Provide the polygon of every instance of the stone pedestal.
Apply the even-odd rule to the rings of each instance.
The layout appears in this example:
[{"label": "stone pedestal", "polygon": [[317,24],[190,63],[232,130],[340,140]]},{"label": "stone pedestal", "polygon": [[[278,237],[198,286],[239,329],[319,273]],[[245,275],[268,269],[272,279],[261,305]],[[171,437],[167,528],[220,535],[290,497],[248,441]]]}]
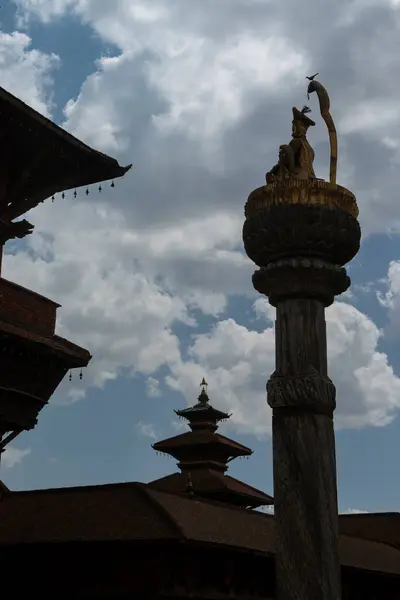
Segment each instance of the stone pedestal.
[{"label": "stone pedestal", "polygon": [[253,284],[256,290],[265,295],[277,310],[276,325],[276,368],[267,385],[268,402],[273,411],[274,501],[277,533],[276,573],[279,600],[337,600],[341,599],[340,570],[338,554],[338,517],[333,412],[335,408],[335,388],[327,373],[327,353],[325,307],[333,303],[334,297],[348,289],[350,280],[343,265],[350,261],[358,251],[361,233],[357,219],[358,211],[354,195],[348,189],[319,180],[289,180],[261,187],[250,194],[245,210],[246,219],[243,230],[243,238],[247,255],[261,268],[253,274]]}]

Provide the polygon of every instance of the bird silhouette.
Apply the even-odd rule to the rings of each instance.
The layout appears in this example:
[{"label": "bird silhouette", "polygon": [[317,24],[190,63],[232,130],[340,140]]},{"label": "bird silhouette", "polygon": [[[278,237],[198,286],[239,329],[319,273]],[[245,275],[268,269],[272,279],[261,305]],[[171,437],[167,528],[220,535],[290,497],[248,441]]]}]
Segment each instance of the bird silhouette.
[{"label": "bird silhouette", "polygon": [[311,81],[320,73],[317,73],[311,76],[308,76],[305,78]]}]

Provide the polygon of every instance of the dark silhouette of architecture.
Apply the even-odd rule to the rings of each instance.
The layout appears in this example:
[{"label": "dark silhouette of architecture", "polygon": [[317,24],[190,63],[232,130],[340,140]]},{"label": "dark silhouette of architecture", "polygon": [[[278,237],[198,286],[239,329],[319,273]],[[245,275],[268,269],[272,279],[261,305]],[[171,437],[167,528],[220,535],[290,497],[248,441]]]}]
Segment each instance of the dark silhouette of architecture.
[{"label": "dark silhouette of architecture", "polygon": [[306,138],[308,127],[316,124],[304,113],[311,111],[293,109],[292,142],[280,147],[279,162],[266,176],[267,184],[251,193],[246,204],[243,236],[246,253],[260,268],[253,274],[253,283],[256,290],[268,297],[270,304],[276,307],[276,369],[267,384],[268,403],[273,411],[274,501],[277,533],[276,568],[279,600],[339,600],[341,596],[340,565],[338,547],[338,516],[335,447],[333,415],[336,404],[334,383],[328,378],[325,308],[333,303],[334,297],[346,291],[350,284],[344,265],[351,261],[359,250],[361,231],[357,220],[358,212],[356,199],[350,191],[336,184],[337,146],[336,130],[330,112],[330,102],[326,89],[312,77],[308,89],[308,93],[317,92],[321,114],[328,128],[331,150],[329,182],[316,178],[313,167],[314,152]]},{"label": "dark silhouette of architecture", "polygon": [[238,457],[248,457],[252,454],[252,450],[216,432],[219,422],[228,420],[230,415],[215,409],[209,402],[209,398],[206,391],[207,384],[204,378],[201,384],[202,389],[198,399],[198,403],[192,407],[181,410],[175,411],[178,416],[188,421],[191,431],[156,443],[152,447],[157,451],[171,455],[179,461],[178,466],[182,472],[169,475],[153,482],[148,485],[162,491],[183,494],[187,492],[188,486],[196,496],[210,499],[240,507],[256,508],[262,506],[273,504],[273,498],[261,491],[225,474],[228,468],[228,463]]},{"label": "dark silhouette of architecture", "polygon": [[[269,382],[268,399],[274,410],[274,464],[276,517],[253,509],[273,503],[273,498],[226,474],[229,462],[239,456],[250,456],[252,450],[216,432],[217,425],[230,416],[210,405],[204,379],[197,405],[175,412],[189,422],[190,432],[154,444],[154,448],[178,459],[180,472],[146,483],[130,483],[14,492],[0,482],[0,554],[5,590],[10,573],[20,572],[8,586],[15,596],[94,598],[245,600],[297,599],[398,600],[400,587],[400,514],[337,516],[332,419],[334,388],[327,376],[324,308],[349,281],[341,265],[353,256],[359,239],[355,200],[349,191],[316,179],[293,180],[293,171],[299,176],[312,175],[312,156],[305,141],[304,113],[294,111],[296,143],[282,147],[279,167],[269,174],[267,187],[252,193],[246,208],[245,245],[248,253],[261,267],[253,282],[277,307],[277,370]],[[41,410],[69,368],[87,364],[90,353],[55,335],[56,303],[0,278],[0,338],[3,353],[0,368],[0,421],[2,434],[33,428]],[[11,150],[5,172],[2,221],[3,243],[15,233],[29,233],[33,226],[13,224],[13,219],[52,193],[122,175],[126,171],[113,160],[90,149],[0,89],[0,113],[13,115],[6,128]],[[13,134],[20,122],[26,139]],[[7,211],[14,198],[18,209]],[[341,574],[342,592],[336,587]],[[2,446],[12,437],[3,438]]]},{"label": "dark silhouette of architecture", "polygon": [[[121,177],[130,167],[123,168],[113,159],[90,148],[0,87],[1,141],[6,151],[2,158],[0,172],[0,275],[3,245],[10,239],[21,238],[32,233],[33,226],[26,219],[14,221],[45,200],[58,192]],[[35,426],[38,414],[49,399],[69,369],[86,366],[91,358],[89,352],[55,334],[57,303],[38,294],[0,277],[0,338],[1,350],[0,373],[0,456],[6,445],[20,433]]]},{"label": "dark silhouette of architecture", "polygon": [[[92,598],[184,599],[269,600],[276,598],[275,579],[275,559],[277,548],[274,516],[256,510],[239,507],[228,501],[206,498],[201,485],[198,494],[195,485],[171,492],[160,491],[152,484],[129,483],[14,492],[0,486],[0,554],[4,573],[11,572],[17,564],[24,576],[13,580],[13,590],[17,595],[41,593],[42,597],[56,592],[73,597]],[[400,585],[400,514],[347,515],[339,517],[340,534],[338,543],[343,599],[398,600]],[[45,564],[48,576],[38,577],[37,564]],[[305,560],[308,547],[313,547],[312,535],[298,560]],[[304,571],[305,580],[315,575]]]}]

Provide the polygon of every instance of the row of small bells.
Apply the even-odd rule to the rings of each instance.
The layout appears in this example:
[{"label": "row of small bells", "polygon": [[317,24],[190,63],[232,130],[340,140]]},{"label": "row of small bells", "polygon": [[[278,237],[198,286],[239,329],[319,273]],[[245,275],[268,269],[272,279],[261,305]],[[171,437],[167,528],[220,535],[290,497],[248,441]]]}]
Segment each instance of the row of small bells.
[{"label": "row of small bells", "polygon": [[[101,193],[103,189],[101,185],[100,185],[97,191]],[[74,198],[76,198],[78,194],[77,193],[76,188],[73,194]],[[64,191],[63,193],[62,191],[61,198],[64,199],[66,195]],[[110,186],[112,188],[116,187],[115,186],[115,184],[113,180]],[[89,189],[87,188],[85,192],[86,195],[89,195]],[[55,199],[55,195],[53,195],[52,197],[52,201],[53,203]]]},{"label": "row of small bells", "polygon": [[[83,380],[83,372],[81,367],[79,374],[79,380]],[[72,370],[70,370],[68,379],[71,383],[72,380]],[[113,180],[110,186],[111,188],[115,188],[115,184]],[[100,184],[98,190],[101,194],[103,188]],[[77,191],[75,190],[73,194],[74,198],[78,197],[77,196]],[[85,192],[87,196],[90,193],[88,187]],[[65,197],[65,192],[62,192],[61,196],[63,200]],[[52,202],[54,202],[55,198],[55,194],[52,197]]]},{"label": "row of small bells", "polygon": [[[83,371],[81,367],[79,374],[79,380],[82,380],[83,378]],[[72,370],[69,371],[69,376],[68,378],[71,383],[72,379]]]}]

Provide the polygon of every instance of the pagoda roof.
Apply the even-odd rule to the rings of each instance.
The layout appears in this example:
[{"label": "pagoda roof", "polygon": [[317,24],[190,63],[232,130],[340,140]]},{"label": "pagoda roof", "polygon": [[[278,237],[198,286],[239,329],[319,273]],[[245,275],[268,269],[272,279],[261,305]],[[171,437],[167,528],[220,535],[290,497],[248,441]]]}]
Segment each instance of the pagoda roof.
[{"label": "pagoda roof", "polygon": [[190,431],[152,444],[154,450],[170,454],[174,456],[181,453],[182,450],[197,449],[199,446],[206,445],[218,446],[225,449],[226,453],[230,456],[249,456],[253,453],[251,449],[222,435],[206,430],[201,430],[197,431]]},{"label": "pagoda roof", "polygon": [[5,157],[8,161],[8,181],[7,194],[0,209],[0,219],[10,221],[22,215],[49,197],[62,191],[122,177],[132,166],[121,167],[116,160],[91,148],[14,96],[0,86],[0,116],[2,124],[1,136],[3,148],[6,148]]},{"label": "pagoda roof", "polygon": [[[253,508],[266,505],[273,505],[274,501],[271,496],[241,481],[217,471],[208,469],[200,470],[193,469],[190,473],[194,494],[208,498],[213,498],[233,505],[242,506],[250,506]],[[183,494],[187,493],[188,479],[186,473],[178,472],[153,481],[147,485],[164,492]]]},{"label": "pagoda roof", "polygon": [[216,422],[228,419],[231,415],[227,413],[221,411],[215,408],[209,404],[204,402],[200,402],[193,406],[179,410],[174,411],[178,416],[186,418],[190,421],[193,417],[198,418],[200,415],[206,418],[210,418],[215,420]]},{"label": "pagoda roof", "polygon": [[[276,549],[275,522],[274,516],[197,498],[187,498],[158,491],[138,482],[106,485],[31,491],[5,492],[0,503],[0,546],[4,549],[16,544],[24,544],[25,548],[43,543],[56,543],[54,550],[61,544],[100,542],[183,542],[191,544],[205,544],[240,551],[249,551],[273,557]],[[387,544],[345,535],[341,532],[339,539],[339,553],[342,566],[373,572],[400,575],[400,551]],[[342,530],[342,516],[338,525]]]}]

